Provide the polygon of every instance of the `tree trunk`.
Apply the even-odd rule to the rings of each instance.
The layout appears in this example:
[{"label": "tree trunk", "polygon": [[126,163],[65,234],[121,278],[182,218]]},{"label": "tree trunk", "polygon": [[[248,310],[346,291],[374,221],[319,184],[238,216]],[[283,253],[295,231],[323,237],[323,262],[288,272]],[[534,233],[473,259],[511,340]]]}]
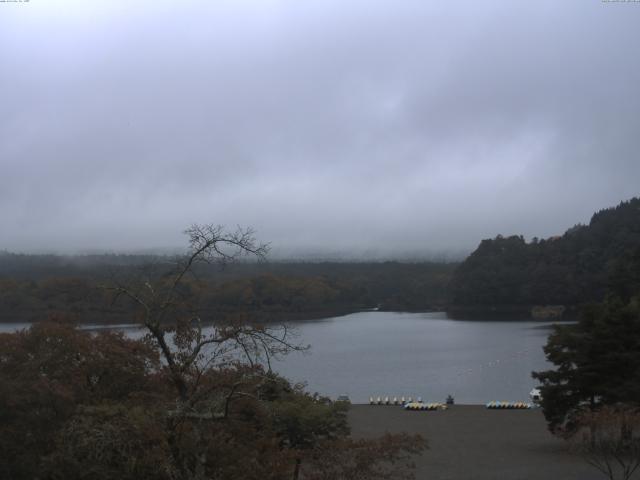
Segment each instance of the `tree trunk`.
[{"label": "tree trunk", "polygon": [[298,456],[298,458],[296,458],[294,472],[293,476],[293,480],[298,480],[299,478],[301,462],[301,460]]}]

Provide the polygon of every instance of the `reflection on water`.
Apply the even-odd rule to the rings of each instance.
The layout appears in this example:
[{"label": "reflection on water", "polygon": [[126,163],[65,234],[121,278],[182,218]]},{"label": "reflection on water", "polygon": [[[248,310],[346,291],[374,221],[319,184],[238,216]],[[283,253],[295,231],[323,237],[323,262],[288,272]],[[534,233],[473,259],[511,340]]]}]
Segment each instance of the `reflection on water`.
[{"label": "reflection on water", "polygon": [[[367,402],[370,396],[420,396],[426,401],[443,401],[448,394],[453,395],[458,403],[484,403],[491,400],[526,400],[534,382],[530,375],[531,371],[548,368],[542,349],[550,330],[548,323],[532,322],[479,321],[449,320],[444,313],[410,313],[363,312],[345,316],[311,321],[289,322],[295,329],[299,344],[311,344],[311,350],[305,353],[293,353],[273,363],[273,368],[294,381],[306,381],[309,389],[335,398],[338,394],[348,394],[353,401],[358,403]],[[143,332],[136,327],[121,325],[111,327],[121,329],[132,337],[140,337]],[[26,328],[29,324],[0,324],[0,332]],[[87,325],[82,328],[93,330],[101,327]]]}]

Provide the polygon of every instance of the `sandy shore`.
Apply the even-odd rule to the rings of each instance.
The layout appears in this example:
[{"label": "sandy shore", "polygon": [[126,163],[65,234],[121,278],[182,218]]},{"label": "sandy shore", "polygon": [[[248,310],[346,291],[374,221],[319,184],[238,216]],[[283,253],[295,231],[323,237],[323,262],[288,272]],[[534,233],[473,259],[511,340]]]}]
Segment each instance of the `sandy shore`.
[{"label": "sandy shore", "polygon": [[416,478],[434,480],[539,480],[600,480],[606,478],[580,457],[568,451],[566,443],[553,437],[547,430],[541,410],[489,410],[482,406],[457,405],[446,411],[406,411],[400,407],[386,406],[353,405],[349,413],[353,436],[366,437],[376,436],[386,431],[394,433],[400,432],[419,433],[428,440],[430,448],[416,459]]}]

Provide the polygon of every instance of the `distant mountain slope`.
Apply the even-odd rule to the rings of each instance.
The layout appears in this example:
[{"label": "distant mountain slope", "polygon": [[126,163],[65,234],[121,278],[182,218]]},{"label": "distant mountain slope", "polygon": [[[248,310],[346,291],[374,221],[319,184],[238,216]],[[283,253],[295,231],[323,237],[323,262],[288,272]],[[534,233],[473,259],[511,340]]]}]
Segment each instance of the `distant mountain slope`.
[{"label": "distant mountain slope", "polygon": [[574,306],[585,303],[601,301],[608,289],[612,289],[622,296],[628,296],[640,285],[640,198],[634,198],[615,207],[602,210],[593,215],[589,225],[577,225],[569,229],[564,235],[543,240],[534,239],[527,244],[522,236],[498,237],[491,240],[483,240],[478,247],[455,271],[450,286],[453,306],[501,307],[505,306],[560,305]]}]

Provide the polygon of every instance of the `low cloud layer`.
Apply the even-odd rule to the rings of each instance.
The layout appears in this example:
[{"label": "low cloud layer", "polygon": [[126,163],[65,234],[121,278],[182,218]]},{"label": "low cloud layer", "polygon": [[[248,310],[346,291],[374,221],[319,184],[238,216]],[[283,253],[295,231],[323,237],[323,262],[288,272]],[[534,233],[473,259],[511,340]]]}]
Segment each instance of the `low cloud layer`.
[{"label": "low cloud layer", "polygon": [[0,135],[0,248],[17,251],[131,250],[184,245],[180,232],[192,222],[250,225],[279,252],[366,252],[382,256],[470,250],[483,238],[512,233],[542,237],[560,233],[575,223],[588,221],[592,212],[640,193],[640,54],[640,4],[583,0],[520,2],[493,1],[475,2],[281,0],[93,2],[33,0],[27,3],[0,3],[0,107],[3,120]]}]

